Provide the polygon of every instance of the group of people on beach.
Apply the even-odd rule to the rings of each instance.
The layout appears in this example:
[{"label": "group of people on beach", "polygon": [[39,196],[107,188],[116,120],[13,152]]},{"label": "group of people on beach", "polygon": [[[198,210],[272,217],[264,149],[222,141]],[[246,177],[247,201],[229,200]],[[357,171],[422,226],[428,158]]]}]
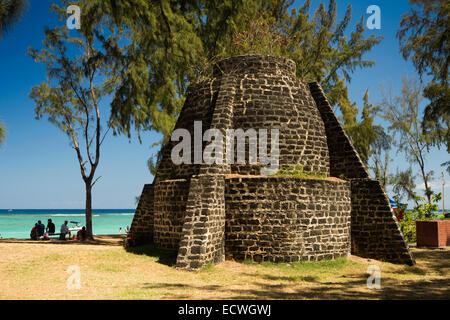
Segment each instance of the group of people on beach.
[{"label": "group of people on beach", "polygon": [[[130,226],[126,226],[125,230],[125,234],[128,234],[130,230],[129,227]],[[122,227],[120,227],[119,229],[119,233],[121,236],[122,232]]]},{"label": "group of people on beach", "polygon": [[[32,229],[30,233],[30,238],[33,240],[37,240],[42,238],[44,240],[50,240],[50,235],[57,235],[54,230],[56,230],[55,225],[52,221],[52,219],[48,219],[47,227],[39,220]],[[66,240],[66,235],[69,235],[69,239],[71,237],[71,233],[68,226],[68,221],[65,221],[61,226],[59,236],[59,240]],[[86,229],[83,225],[82,229],[77,232],[76,238],[79,240],[86,240]]]}]

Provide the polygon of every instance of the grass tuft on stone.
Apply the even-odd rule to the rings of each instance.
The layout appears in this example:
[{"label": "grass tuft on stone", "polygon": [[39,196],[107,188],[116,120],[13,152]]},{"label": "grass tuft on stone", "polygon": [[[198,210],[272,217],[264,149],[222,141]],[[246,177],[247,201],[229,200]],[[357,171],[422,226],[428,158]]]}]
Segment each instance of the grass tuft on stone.
[{"label": "grass tuft on stone", "polygon": [[326,178],[326,175],[312,172],[305,172],[303,166],[301,165],[296,165],[292,166],[287,166],[283,167],[279,170],[271,175],[276,176],[289,177],[310,178]]}]

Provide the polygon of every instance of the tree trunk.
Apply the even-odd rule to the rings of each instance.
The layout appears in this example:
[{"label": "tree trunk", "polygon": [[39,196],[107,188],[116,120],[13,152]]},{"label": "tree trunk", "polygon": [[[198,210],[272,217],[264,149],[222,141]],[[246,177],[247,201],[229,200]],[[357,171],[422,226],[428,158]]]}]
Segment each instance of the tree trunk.
[{"label": "tree trunk", "polygon": [[86,185],[86,205],[85,209],[86,223],[86,234],[88,239],[93,240],[92,221],[92,186],[90,181],[89,181],[85,183]]}]

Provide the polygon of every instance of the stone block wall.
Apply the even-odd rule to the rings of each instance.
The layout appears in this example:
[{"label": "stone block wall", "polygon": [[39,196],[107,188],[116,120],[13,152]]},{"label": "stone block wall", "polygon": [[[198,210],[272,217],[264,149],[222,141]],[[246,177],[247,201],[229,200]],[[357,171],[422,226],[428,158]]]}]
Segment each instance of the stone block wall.
[{"label": "stone block wall", "polygon": [[[309,90],[308,84],[301,81],[295,77],[295,64],[292,60],[275,57],[255,55],[248,55],[229,58],[219,62],[214,73],[219,76],[219,70],[223,71],[222,78],[234,78],[234,88],[226,93],[231,102],[231,117],[232,121],[227,128],[241,129],[245,131],[249,129],[259,130],[266,129],[270,138],[270,129],[279,129],[279,166],[303,165],[304,171],[322,174],[329,176],[329,157],[324,124],[320,114],[315,106],[315,102]],[[235,163],[231,165],[231,172],[238,174],[260,174],[261,163],[251,166],[246,156],[246,164]],[[248,153],[248,146],[245,147],[246,153]],[[221,87],[219,95],[223,94]],[[268,151],[270,155],[270,146]]]},{"label": "stone block wall", "polygon": [[163,249],[178,250],[181,237],[186,208],[186,204],[188,199],[189,187],[189,181],[185,179],[179,179],[175,180],[170,180],[160,181],[155,184],[154,193],[154,242],[156,246]]},{"label": "stone block wall", "polygon": [[378,180],[370,179],[368,171],[334,113],[320,85],[316,82],[311,82],[309,86],[325,125],[330,157],[330,171],[332,176],[338,177],[342,175],[352,183],[352,254],[370,258],[383,260],[394,263],[415,264],[414,259],[399,227],[391,208],[386,194]]},{"label": "stone block wall", "polygon": [[318,179],[308,179],[292,177],[248,177],[243,176],[227,178],[225,195],[226,203],[226,241],[225,249],[227,259],[282,262],[290,262],[303,260],[310,261],[325,259],[331,259],[341,256],[347,256],[350,251],[350,212],[351,208],[350,189],[350,183],[342,180]]},{"label": "stone block wall", "polygon": [[359,178],[368,178],[369,174],[358,153],[355,149],[336,116],[324,93],[322,88],[318,82],[310,82],[309,87],[310,91],[315,101],[325,126],[326,135],[330,158],[330,175],[334,177],[339,177],[343,175],[346,179]]},{"label": "stone block wall", "polygon": [[257,55],[240,55],[224,59],[216,63],[213,70],[213,77],[220,77],[224,74],[269,74],[281,77],[285,76],[292,77],[296,71],[296,65],[293,60],[281,57]]},{"label": "stone block wall", "polygon": [[[165,249],[178,250],[177,267],[189,270],[196,270],[206,263],[223,261],[225,252],[228,258],[280,261],[317,260],[347,255],[350,247],[353,254],[398,263],[414,263],[383,190],[377,181],[370,178],[367,170],[334,113],[319,83],[305,83],[295,78],[295,63],[289,59],[257,55],[230,57],[218,63],[213,72],[213,78],[189,86],[185,103],[175,127],[189,130],[194,139],[194,121],[202,121],[202,131],[213,128],[222,131],[224,148],[227,129],[267,129],[270,138],[270,129],[279,129],[279,166],[303,165],[303,170],[339,178],[343,176],[348,182],[337,179],[305,179],[268,176],[259,176],[262,163],[248,164],[248,156],[245,164],[190,164],[175,165],[171,158],[172,148],[179,142],[171,142],[164,147],[161,162],[153,185],[145,185],[130,232]],[[208,142],[202,141],[203,151]],[[192,148],[191,159],[193,163],[194,153]]]},{"label": "stone block wall", "polygon": [[148,243],[153,241],[154,219],[153,201],[154,199],[154,188],[153,184],[145,184],[139,200],[132,223],[130,227],[130,236],[134,238],[137,244],[142,243]]},{"label": "stone block wall", "polygon": [[223,175],[199,175],[192,177],[189,190],[189,196],[187,202],[182,231],[181,241],[179,243],[179,247],[176,265],[177,268],[189,270],[196,270],[210,262],[218,263],[224,260],[224,241],[225,219],[225,181]]},{"label": "stone block wall", "polygon": [[229,76],[227,75],[220,78],[219,91],[213,107],[212,116],[210,122],[210,128],[215,129],[220,131],[222,135],[222,145],[223,149],[219,151],[217,157],[223,159],[223,164],[214,164],[216,163],[209,164],[203,163],[199,169],[199,175],[222,175],[230,172],[230,165],[226,163],[225,157],[226,135],[226,129],[233,127],[233,108],[235,93],[235,89],[237,85],[237,80],[233,75]]},{"label": "stone block wall", "polygon": [[[187,129],[191,135],[194,140],[194,121],[202,121],[203,131],[209,129],[212,117],[215,107],[221,81],[217,79],[208,79],[192,85],[188,89],[186,96],[186,101],[181,112],[174,129]],[[174,165],[171,159],[171,152],[173,148],[178,142],[169,141],[168,145],[164,149],[162,153],[162,160],[158,168],[157,179],[164,180],[178,178],[188,178],[199,173],[200,164],[194,164],[194,153],[192,149],[191,154],[191,164]],[[202,142],[202,151],[208,142]]]},{"label": "stone block wall", "polygon": [[379,181],[372,179],[351,179],[352,215],[351,227],[352,247],[352,254],[363,257],[376,259],[389,262],[413,265],[415,262],[412,256],[394,215],[390,208],[389,201]]}]

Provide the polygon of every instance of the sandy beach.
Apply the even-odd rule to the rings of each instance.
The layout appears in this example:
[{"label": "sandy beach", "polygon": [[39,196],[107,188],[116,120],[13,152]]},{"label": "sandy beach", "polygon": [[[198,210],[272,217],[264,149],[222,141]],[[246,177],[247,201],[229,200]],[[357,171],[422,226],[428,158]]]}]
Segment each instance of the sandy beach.
[{"label": "sandy beach", "polygon": [[84,240],[86,241],[79,241],[70,239],[64,240],[59,240],[57,237],[53,237],[49,240],[42,240],[20,239],[0,239],[0,244],[8,243],[27,244],[51,244],[74,245],[97,245],[118,246],[122,246],[123,242],[127,235],[121,234],[113,234],[111,235],[95,235],[94,241]]}]

